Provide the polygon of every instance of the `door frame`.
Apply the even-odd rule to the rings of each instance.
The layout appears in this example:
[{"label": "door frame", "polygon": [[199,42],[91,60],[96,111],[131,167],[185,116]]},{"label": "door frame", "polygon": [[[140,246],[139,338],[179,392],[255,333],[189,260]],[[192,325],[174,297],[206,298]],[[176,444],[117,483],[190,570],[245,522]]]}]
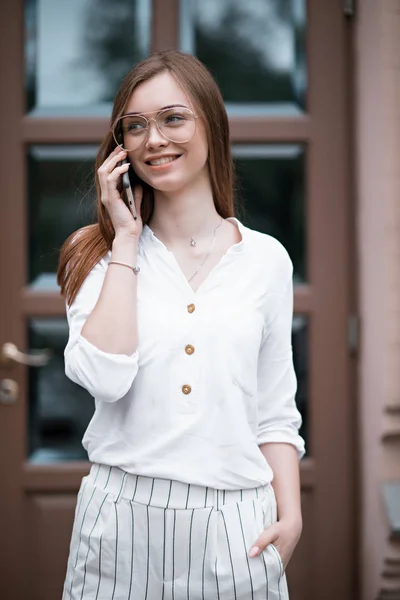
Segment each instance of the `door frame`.
[{"label": "door frame", "polygon": [[[307,37],[309,74],[308,113],[299,117],[230,118],[232,143],[283,142],[307,144],[307,234],[309,283],[295,287],[295,311],[309,316],[309,427],[312,455],[301,462],[302,493],[313,495],[313,561],[311,568],[315,593],[324,589],[324,600],[354,600],[357,594],[356,551],[358,538],[356,514],[358,483],[355,476],[357,460],[355,362],[348,349],[348,320],[355,307],[355,251],[352,164],[353,124],[351,91],[353,78],[351,44],[352,34],[339,4],[328,0],[307,0]],[[25,288],[27,247],[26,194],[27,185],[26,146],[32,143],[99,143],[109,123],[104,118],[35,118],[25,115],[24,82],[24,6],[22,1],[4,0],[0,5],[0,21],[3,25],[0,53],[0,68],[8,88],[0,94],[0,117],[3,134],[0,138],[0,164],[2,168],[0,183],[0,275],[6,293],[0,293],[0,344],[10,340],[23,350],[27,348],[26,317],[64,315],[64,302],[58,294],[34,294]],[[6,598],[13,589],[13,600],[26,598],[26,582],[21,574],[21,562],[30,558],[21,554],[27,548],[24,515],[27,495],[38,493],[76,493],[82,476],[88,472],[89,463],[37,466],[26,463],[27,373],[23,366],[0,366],[0,377],[14,378],[20,384],[20,400],[11,406],[0,406],[2,434],[0,438],[1,478],[0,512],[4,520],[2,531],[7,544],[0,544],[0,562],[3,572],[0,581],[0,597]],[[153,0],[153,49],[178,46],[179,0]],[[330,223],[329,230],[320,228],[320,223]]]}]

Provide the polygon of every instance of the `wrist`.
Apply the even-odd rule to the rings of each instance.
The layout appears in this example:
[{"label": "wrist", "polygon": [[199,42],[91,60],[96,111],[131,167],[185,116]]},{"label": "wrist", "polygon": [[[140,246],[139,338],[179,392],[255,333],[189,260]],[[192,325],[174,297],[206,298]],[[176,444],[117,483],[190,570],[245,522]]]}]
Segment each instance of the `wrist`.
[{"label": "wrist", "polygon": [[119,260],[131,263],[135,265],[137,260],[138,250],[138,244],[139,242],[138,237],[123,233],[118,233],[115,237],[112,244],[112,251],[111,258],[114,260]]},{"label": "wrist", "polygon": [[113,244],[120,245],[135,245],[137,246],[139,242],[139,236],[130,232],[131,231],[124,230],[120,230],[115,233],[115,238],[114,236]]},{"label": "wrist", "polygon": [[279,522],[284,524],[289,528],[292,530],[295,530],[301,533],[303,528],[303,523],[301,515],[300,516],[292,515],[284,516],[284,515],[279,517]]}]

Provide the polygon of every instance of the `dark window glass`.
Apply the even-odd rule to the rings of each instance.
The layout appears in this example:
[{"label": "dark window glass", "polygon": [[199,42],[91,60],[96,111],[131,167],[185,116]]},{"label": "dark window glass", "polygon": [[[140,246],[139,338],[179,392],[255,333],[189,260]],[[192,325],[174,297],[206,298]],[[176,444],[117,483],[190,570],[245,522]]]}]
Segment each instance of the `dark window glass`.
[{"label": "dark window glass", "polygon": [[28,153],[28,172],[29,224],[28,222],[29,240],[28,260],[29,268],[29,282],[42,289],[54,286],[60,248],[67,237],[81,226],[95,221],[94,164],[97,148],[93,146],[62,146],[36,145],[30,147]]},{"label": "dark window glass", "polygon": [[151,4],[149,0],[70,0],[66,2],[50,0],[27,0],[25,4],[25,51],[27,108],[34,113],[47,116],[55,114],[65,115],[83,112],[88,115],[108,113],[113,98],[123,78],[133,65],[149,53]]},{"label": "dark window glass", "polygon": [[308,320],[308,316],[297,314],[293,316],[292,336],[293,358],[297,379],[297,384],[296,403],[302,417],[303,422],[299,432],[305,441],[306,447],[306,456],[309,457],[312,455],[312,450],[309,437],[308,408],[309,404],[308,391],[308,339],[309,335]]},{"label": "dark window glass", "polygon": [[29,321],[29,342],[31,350],[48,349],[53,353],[47,366],[29,369],[29,409],[28,432],[28,455],[31,462],[40,463],[55,462],[69,460],[87,460],[87,455],[81,444],[83,434],[94,412],[94,400],[83,388],[73,383],[66,377],[64,369],[64,351],[68,338],[68,325],[65,318],[36,318]]},{"label": "dark window glass", "polygon": [[305,151],[302,145],[234,145],[233,150],[237,179],[237,195],[239,207],[238,214],[247,226],[275,237],[285,246],[294,264],[294,274],[295,282],[304,282],[307,276],[306,269],[306,226],[305,203]]},{"label": "dark window glass", "polygon": [[180,39],[181,48],[194,54],[209,67],[220,87],[229,111],[262,112],[271,111],[283,114],[297,114],[305,108],[307,82],[305,48],[306,18],[306,0],[218,0],[181,0]]}]

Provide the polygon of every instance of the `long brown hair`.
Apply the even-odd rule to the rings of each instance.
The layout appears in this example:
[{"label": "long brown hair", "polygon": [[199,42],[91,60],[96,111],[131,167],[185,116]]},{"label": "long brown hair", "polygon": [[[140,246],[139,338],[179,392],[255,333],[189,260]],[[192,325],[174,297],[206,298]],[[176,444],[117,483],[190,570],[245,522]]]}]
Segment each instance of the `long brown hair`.
[{"label": "long brown hair", "polygon": [[[153,54],[133,67],[123,81],[115,97],[110,123],[110,128],[99,148],[95,164],[95,183],[97,195],[97,223],[85,227],[70,235],[61,248],[57,277],[57,281],[68,303],[72,303],[85,279],[91,270],[111,248],[115,233],[107,212],[101,201],[97,170],[117,145],[111,131],[111,126],[117,118],[124,114],[127,105],[134,91],[138,85],[165,71],[170,72],[187,92],[204,120],[208,142],[208,165],[214,202],[217,212],[224,218],[234,216],[233,181],[233,166],[229,138],[229,124],[221,93],[211,74],[201,61],[192,55],[172,50],[168,50]],[[154,206],[153,188],[141,181],[144,193],[141,210],[141,215],[144,225],[150,220]]]}]

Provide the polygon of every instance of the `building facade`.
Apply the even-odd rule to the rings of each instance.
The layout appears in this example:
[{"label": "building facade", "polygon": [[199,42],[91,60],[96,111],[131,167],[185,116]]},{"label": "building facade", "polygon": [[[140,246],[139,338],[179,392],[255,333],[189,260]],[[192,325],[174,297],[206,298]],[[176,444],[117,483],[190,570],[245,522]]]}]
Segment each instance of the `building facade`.
[{"label": "building facade", "polygon": [[5,600],[60,598],[77,489],[89,466],[80,441],[93,412],[93,398],[64,377],[63,352],[68,334],[64,304],[55,281],[59,247],[70,233],[95,218],[93,182],[95,153],[109,125],[111,102],[121,80],[133,64],[154,50],[175,48],[196,54],[211,70],[221,88],[229,116],[237,180],[238,217],[249,226],[277,237],[287,248],[294,264],[295,297],[292,342],[298,385],[296,400],[302,416],[307,452],[300,465],[304,532],[287,570],[291,600],[378,600],[400,598],[400,553],[396,533],[396,482],[400,480],[400,323],[398,306],[400,294],[400,201],[399,133],[400,125],[400,0],[281,0],[125,0],[3,1],[0,7],[2,88],[0,92],[0,284],[0,444],[2,493],[0,557],[0,597]]}]

